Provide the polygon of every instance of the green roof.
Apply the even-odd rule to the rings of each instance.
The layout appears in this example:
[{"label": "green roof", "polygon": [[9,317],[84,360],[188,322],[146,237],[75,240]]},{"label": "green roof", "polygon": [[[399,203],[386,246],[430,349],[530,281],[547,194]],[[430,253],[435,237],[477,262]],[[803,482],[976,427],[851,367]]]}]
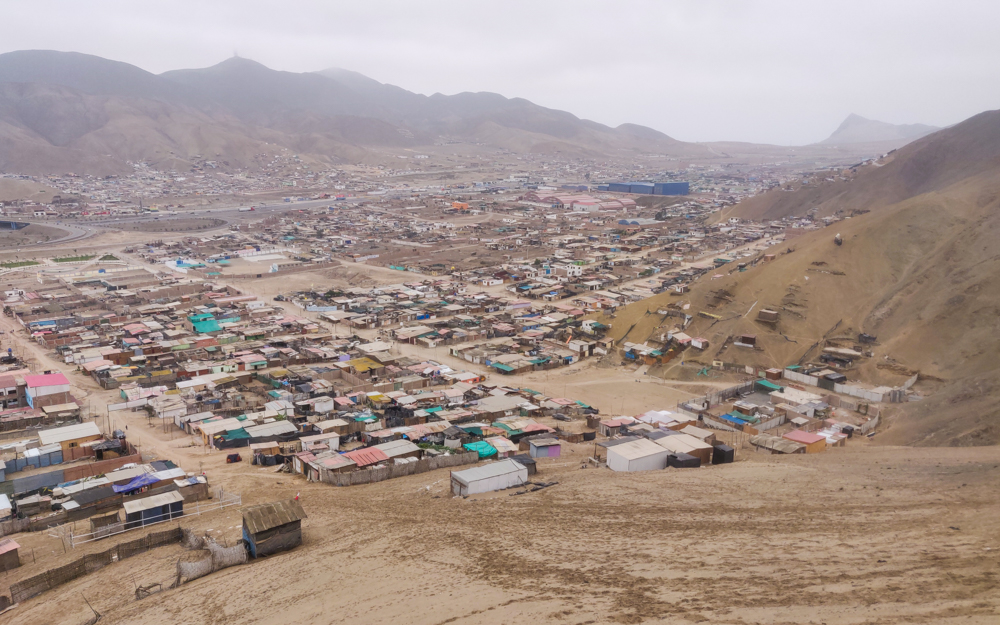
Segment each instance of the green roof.
[{"label": "green roof", "polygon": [[250,438],[250,436],[243,427],[238,429],[229,431],[221,437],[224,440],[229,440],[246,439]]},{"label": "green roof", "polygon": [[756,380],[756,385],[768,389],[775,391],[782,391],[783,387],[772,382],[767,380]]},{"label": "green roof", "polygon": [[215,319],[209,319],[202,321],[197,321],[193,322],[194,331],[198,333],[204,333],[220,331],[222,329],[219,324]]},{"label": "green roof", "polygon": [[490,367],[491,366],[502,371],[513,372],[514,370],[513,368],[507,365],[500,363],[491,363]]},{"label": "green roof", "polygon": [[497,454],[497,450],[488,443],[484,441],[475,442],[463,445],[463,448],[470,451],[474,451],[478,453],[480,458],[486,458]]}]

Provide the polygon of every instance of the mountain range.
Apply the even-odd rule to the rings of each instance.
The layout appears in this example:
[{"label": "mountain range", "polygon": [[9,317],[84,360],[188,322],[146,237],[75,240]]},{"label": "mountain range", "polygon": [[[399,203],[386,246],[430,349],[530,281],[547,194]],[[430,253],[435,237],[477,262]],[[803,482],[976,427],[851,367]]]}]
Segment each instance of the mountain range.
[{"label": "mountain range", "polygon": [[[222,162],[227,168],[255,168],[283,149],[324,164],[382,162],[402,150],[456,143],[484,145],[516,152],[591,157],[661,154],[684,159],[801,157],[808,150],[758,144],[681,142],[651,128],[633,124],[611,127],[517,98],[486,92],[424,96],[339,68],[310,73],[277,72],[251,60],[234,57],[208,68],[177,70],[154,74],[129,64],[74,52],[30,50],[0,54],[0,171],[34,174],[73,172],[95,174],[130,173],[129,162],[144,161],[160,169],[186,169],[199,157]],[[906,143],[909,131],[868,132],[874,122],[859,123],[852,115],[831,139],[814,147],[819,155],[863,153],[863,149],[830,141],[839,135],[885,142]]]},{"label": "mountain range", "polygon": [[142,160],[160,165],[182,164],[189,154],[228,160],[233,166],[252,167],[256,154],[273,153],[276,145],[333,163],[365,160],[368,148],[410,148],[454,141],[477,142],[521,152],[598,155],[625,150],[700,156],[710,154],[706,147],[678,141],[653,129],[627,124],[614,128],[518,99],[487,92],[423,96],[346,70],[332,69],[315,73],[278,72],[253,61],[235,57],[208,68],[170,71],[157,75],[128,64],[73,52],[21,51],[0,55],[0,170],[33,173],[57,172],[102,173],[127,170],[126,161]]}]

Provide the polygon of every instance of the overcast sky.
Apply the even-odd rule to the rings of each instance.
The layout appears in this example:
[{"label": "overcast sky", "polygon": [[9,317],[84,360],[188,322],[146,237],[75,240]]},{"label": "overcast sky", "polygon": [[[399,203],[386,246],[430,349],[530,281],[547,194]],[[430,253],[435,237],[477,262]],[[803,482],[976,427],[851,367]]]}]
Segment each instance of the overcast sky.
[{"label": "overcast sky", "polygon": [[0,0],[0,53],[20,49],[51,49],[83,52],[128,62],[153,72],[213,65],[236,53],[276,69],[304,72],[339,66],[422,94],[489,91],[520,97],[613,126],[625,122],[644,124],[686,141],[734,140],[795,145],[822,140],[850,113],[889,122],[950,125],[984,110],[1000,108],[1000,1],[840,0],[836,2],[678,1],[456,1],[218,0],[187,2]]}]

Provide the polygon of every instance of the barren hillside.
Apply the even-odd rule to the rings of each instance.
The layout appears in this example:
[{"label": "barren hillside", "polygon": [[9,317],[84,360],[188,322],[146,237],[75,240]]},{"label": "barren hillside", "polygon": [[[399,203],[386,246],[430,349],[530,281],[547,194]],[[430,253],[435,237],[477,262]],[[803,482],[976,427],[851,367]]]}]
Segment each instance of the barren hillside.
[{"label": "barren hillside", "polygon": [[816,181],[792,193],[779,188],[762,194],[727,210],[723,216],[756,219],[775,219],[792,215],[804,215],[809,209],[817,208],[817,215],[848,214],[857,210],[872,210],[900,202],[919,195],[943,189],[968,178],[995,175],[1000,171],[1000,111],[987,111],[956,125],[924,137],[902,148],[879,161],[860,168],[850,181]]},{"label": "barren hillside", "polygon": [[[899,151],[889,163],[860,174],[853,180],[830,184],[827,208],[863,207],[869,212],[788,242],[772,250],[780,256],[739,273],[720,268],[721,278],[703,277],[683,299],[665,295],[632,305],[615,319],[614,335],[620,336],[636,322],[627,340],[641,342],[669,321],[648,313],[680,299],[691,304],[690,312],[706,311],[724,318],[717,322],[696,316],[687,334],[708,338],[713,346],[699,358],[709,363],[729,335],[755,333],[763,350],[753,351],[730,347],[718,358],[748,364],[787,366],[806,358],[817,358],[824,339],[854,342],[861,331],[878,337],[873,356],[847,377],[880,384],[898,384],[910,370],[941,380],[929,401],[903,406],[887,437],[894,442],[936,444],[983,444],[1000,442],[1000,389],[992,382],[1000,372],[1000,339],[995,331],[1000,308],[1000,198],[1000,112],[990,112],[919,141]],[[785,205],[803,213],[814,204],[811,193],[786,193]],[[764,306],[779,311],[782,318],[774,329],[756,321],[756,312]],[[866,204],[852,204],[850,197],[867,197]],[[832,241],[838,231],[844,237],[842,247]]]}]

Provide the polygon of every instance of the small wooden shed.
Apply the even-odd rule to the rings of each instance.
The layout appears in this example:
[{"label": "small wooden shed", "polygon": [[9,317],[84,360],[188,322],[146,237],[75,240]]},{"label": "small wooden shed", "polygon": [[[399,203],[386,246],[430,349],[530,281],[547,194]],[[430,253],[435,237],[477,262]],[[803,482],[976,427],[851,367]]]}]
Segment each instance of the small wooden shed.
[{"label": "small wooden shed", "polygon": [[125,526],[126,530],[166,521],[183,516],[183,508],[184,498],[178,491],[173,491],[161,494],[130,501],[126,501],[122,504],[126,514]]},{"label": "small wooden shed", "polygon": [[257,505],[243,509],[243,535],[249,555],[255,558],[294,548],[302,543],[301,520],[307,517],[299,502],[291,498],[290,500]]},{"label": "small wooden shed", "polygon": [[19,545],[12,539],[8,539],[0,540],[0,571],[8,571],[20,567],[19,552],[18,554]]}]

